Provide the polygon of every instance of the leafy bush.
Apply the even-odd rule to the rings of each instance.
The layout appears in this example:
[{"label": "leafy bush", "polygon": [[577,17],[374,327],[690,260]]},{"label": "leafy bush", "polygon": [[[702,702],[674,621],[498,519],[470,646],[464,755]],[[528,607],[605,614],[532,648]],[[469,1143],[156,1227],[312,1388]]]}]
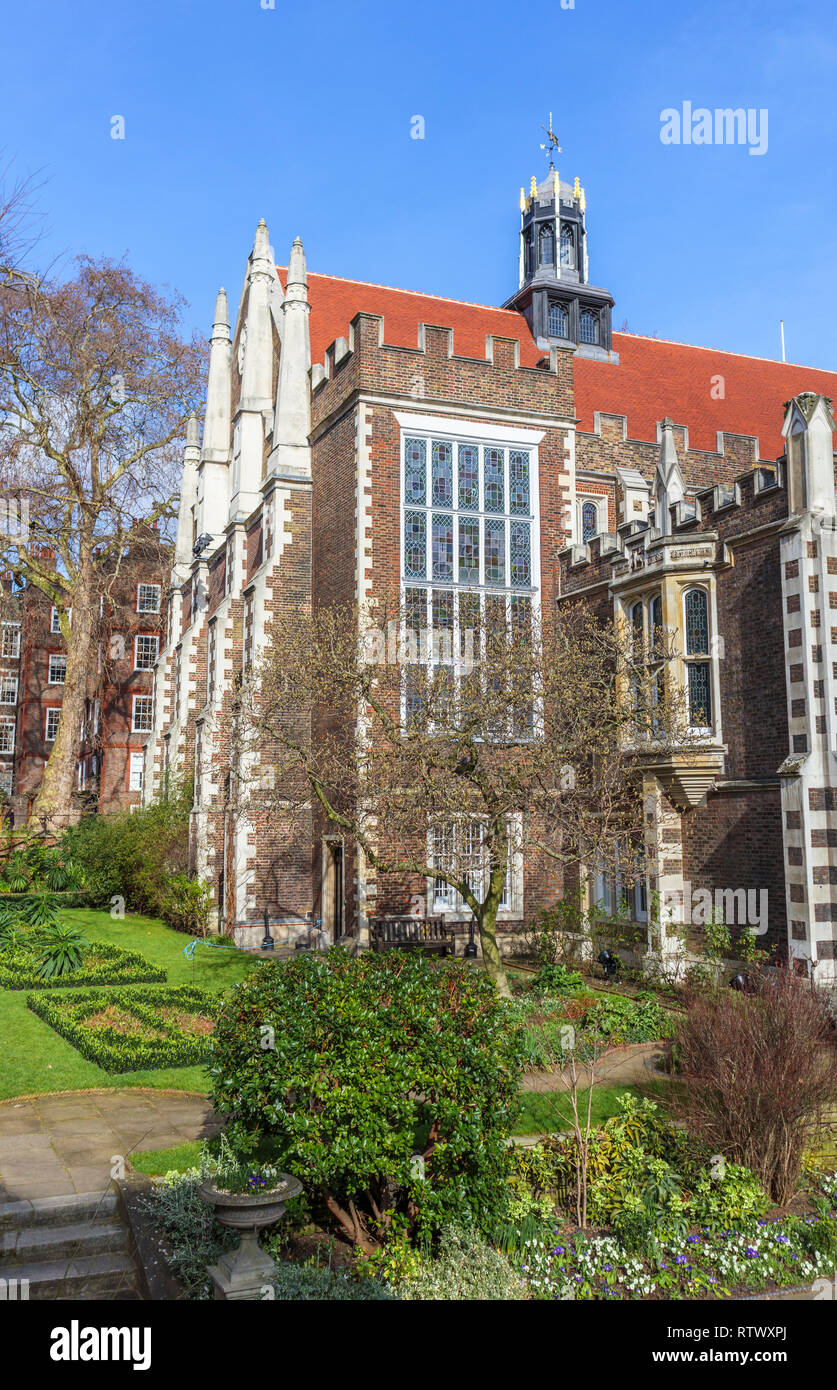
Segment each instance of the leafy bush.
[{"label": "leafy bush", "polygon": [[0,987],[16,990],[27,988],[71,987],[118,984],[165,983],[167,978],[165,969],[150,962],[139,953],[122,949],[107,943],[97,943],[89,947],[79,966],[72,974],[47,978],[41,976],[36,966],[37,946],[31,935],[17,933],[8,944],[0,946]]},{"label": "leafy bush", "polygon": [[171,876],[157,899],[156,912],[172,927],[195,936],[205,937],[208,930],[213,901],[211,890],[207,884],[195,879],[189,879],[184,873]]},{"label": "leafy bush", "polygon": [[425,1245],[435,1229],[452,1220],[489,1227],[502,1209],[510,1157],[506,1142],[518,1105],[519,1051],[502,1002],[486,979],[458,962],[435,966],[420,956],[368,953],[355,957],[336,947],[327,954],[264,965],[223,999],[213,1050],[214,1103],[231,1117],[227,1132],[240,1153],[254,1147],[262,1135],[272,1134],[277,1165],[303,1179],[310,1196],[321,1204],[353,1242],[368,1250],[393,1230],[406,1226]]},{"label": "leafy bush", "polygon": [[76,927],[54,923],[38,933],[33,942],[37,978],[49,982],[61,979],[78,971],[89,945],[81,930]]},{"label": "leafy bush", "polygon": [[558,995],[572,992],[582,987],[584,982],[580,973],[569,969],[561,963],[548,963],[541,966],[535,979],[532,988],[534,992]]},{"label": "leafy bush", "polygon": [[47,891],[63,893],[83,887],[84,876],[81,866],[61,847],[49,847],[37,840],[31,840],[24,845],[14,850],[0,867],[0,895]]},{"label": "leafy bush", "polygon": [[239,1233],[222,1226],[215,1219],[213,1207],[197,1195],[203,1176],[196,1172],[183,1173],[169,1172],[143,1203],[165,1238],[164,1252],[173,1271],[182,1284],[187,1298],[199,1300],[213,1298],[213,1288],[206,1267],[215,1263],[224,1251],[233,1248],[239,1239]]},{"label": "leafy bush", "polygon": [[755,1171],[776,1202],[785,1205],[797,1186],[805,1145],[810,1142],[812,1124],[816,1125],[837,1089],[837,1050],[830,1044],[831,1024],[824,1000],[793,972],[785,969],[755,977],[755,993],[747,995],[724,990],[711,997],[697,996],[691,1003],[678,1037],[678,1060],[682,1087],[678,1087],[678,1112],[688,1127],[714,1151]]},{"label": "leafy bush", "polygon": [[131,909],[157,914],[170,876],[187,873],[188,866],[189,814],[191,799],[187,790],[179,790],[168,797],[134,812],[86,816],[63,833],[61,848],[82,869],[93,905],[107,906],[114,895],[122,896]]},{"label": "leafy bush", "polygon": [[328,1268],[277,1261],[273,1283],[277,1299],[291,1301],[376,1301],[391,1300],[397,1296],[387,1285],[375,1279],[363,1278],[354,1278],[345,1273]]},{"label": "leafy bush", "polygon": [[522,1278],[505,1255],[488,1244],[473,1230],[450,1225],[442,1228],[436,1257],[422,1262],[419,1271],[399,1287],[399,1292],[407,1299],[430,1301],[459,1301],[463,1300],[504,1301],[525,1299],[526,1291]]},{"label": "leafy bush", "polygon": [[195,988],[126,987],[109,990],[75,991],[71,994],[43,991],[26,996],[27,1008],[42,1018],[83,1055],[110,1073],[181,1066],[203,1061],[209,1048],[209,1031],[189,1031],[189,1015],[200,1021],[212,1019],[217,1002],[213,995]]}]

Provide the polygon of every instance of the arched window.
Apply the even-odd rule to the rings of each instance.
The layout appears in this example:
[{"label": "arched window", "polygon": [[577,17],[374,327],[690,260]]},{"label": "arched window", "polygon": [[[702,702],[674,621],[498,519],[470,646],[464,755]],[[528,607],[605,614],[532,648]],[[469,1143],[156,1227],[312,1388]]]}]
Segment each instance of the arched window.
[{"label": "arched window", "polygon": [[598,507],[596,503],[588,501],[582,504],[581,511],[581,520],[582,542],[585,544],[598,533]]},{"label": "arched window", "polygon": [[579,334],[581,342],[589,344],[599,344],[599,322],[598,315],[590,310],[585,310],[580,313],[579,324]]},{"label": "arched window", "polygon": [[554,262],[554,234],[551,226],[547,225],[541,228],[539,236],[540,248],[540,264],[545,266],[547,265],[551,266]]},{"label": "arched window", "polygon": [[709,598],[705,589],[691,589],[684,594],[684,613],[687,689],[689,720],[693,728],[710,729],[712,725],[712,705],[710,647]]},{"label": "arched window", "polygon": [[549,307],[548,316],[548,334],[555,337],[568,338],[568,317],[566,309],[562,304],[552,302]]},{"label": "arched window", "polygon": [[565,223],[561,225],[560,240],[560,253],[561,265],[571,268],[575,267],[575,248],[573,232],[571,226]]}]

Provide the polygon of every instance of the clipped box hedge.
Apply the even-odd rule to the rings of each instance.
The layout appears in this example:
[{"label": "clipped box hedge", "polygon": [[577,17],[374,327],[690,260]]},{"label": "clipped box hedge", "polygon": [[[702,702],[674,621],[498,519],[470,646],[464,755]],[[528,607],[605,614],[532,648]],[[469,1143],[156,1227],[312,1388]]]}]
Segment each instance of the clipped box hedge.
[{"label": "clipped box hedge", "polygon": [[[211,1034],[191,1035],[159,1013],[162,1008],[171,1007],[181,1012],[214,1019],[218,1001],[212,993],[193,987],[164,988],[153,986],[144,988],[127,987],[104,990],[76,991],[72,995],[45,991],[29,994],[26,1000],[27,1007],[46,1022],[86,1058],[110,1073],[183,1066],[203,1062],[208,1052]],[[159,1035],[153,1039],[127,1036],[113,1026],[86,1027],[84,1019],[112,1006],[130,1015],[140,1023],[155,1029]]]},{"label": "clipped box hedge", "polygon": [[85,961],[76,971],[44,980],[38,977],[35,963],[39,952],[36,947],[0,952],[0,987],[12,990],[35,989],[72,988],[95,985],[154,983],[166,983],[167,975],[165,968],[153,964],[140,954],[106,943],[90,945],[91,954],[105,959],[88,966]]}]

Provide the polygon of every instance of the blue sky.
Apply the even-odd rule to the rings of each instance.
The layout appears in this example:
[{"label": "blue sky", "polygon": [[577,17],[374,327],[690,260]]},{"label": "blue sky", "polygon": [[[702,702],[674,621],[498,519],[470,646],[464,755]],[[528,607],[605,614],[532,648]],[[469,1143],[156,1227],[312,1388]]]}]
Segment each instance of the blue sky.
[{"label": "blue sky", "polygon": [[[256,223],[264,215],[279,260],[301,234],[311,269],[488,303],[500,303],[516,286],[519,187],[544,170],[540,127],[552,109],[561,144],[560,174],[587,187],[591,279],[615,294],[614,326],[767,357],[779,356],[779,319],[784,316],[788,359],[837,369],[831,300],[837,229],[835,181],[837,46],[831,5],[822,0],[708,0],[687,5],[666,0],[574,0],[541,5],[345,2],[256,0],[32,0],[5,13],[0,142],[20,172],[41,170],[45,233],[40,253],[125,255],[145,277],[179,287],[190,302],[189,320],[208,330],[215,290],[223,282],[236,298]],[[768,109],[768,152],[755,157],[743,146],[662,145],[659,113],[683,104]],[[425,139],[410,139],[411,117],[425,119]],[[111,139],[111,118],[124,117],[125,140]]]}]

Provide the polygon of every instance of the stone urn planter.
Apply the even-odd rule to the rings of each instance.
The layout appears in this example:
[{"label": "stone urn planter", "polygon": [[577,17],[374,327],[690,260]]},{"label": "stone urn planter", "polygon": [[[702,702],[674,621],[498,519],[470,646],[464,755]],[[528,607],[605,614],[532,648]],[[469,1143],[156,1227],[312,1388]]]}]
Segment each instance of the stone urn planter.
[{"label": "stone urn planter", "polygon": [[215,1214],[221,1224],[241,1232],[241,1238],[237,1247],[221,1256],[216,1265],[207,1267],[215,1289],[215,1299],[254,1300],[261,1298],[273,1275],[273,1261],[258,1246],[258,1233],[261,1228],[275,1224],[284,1215],[286,1202],[302,1192],[302,1183],[291,1175],[283,1174],[273,1187],[252,1193],[230,1193],[216,1186],[209,1178],[201,1184],[198,1193],[202,1200],[215,1207]]}]

